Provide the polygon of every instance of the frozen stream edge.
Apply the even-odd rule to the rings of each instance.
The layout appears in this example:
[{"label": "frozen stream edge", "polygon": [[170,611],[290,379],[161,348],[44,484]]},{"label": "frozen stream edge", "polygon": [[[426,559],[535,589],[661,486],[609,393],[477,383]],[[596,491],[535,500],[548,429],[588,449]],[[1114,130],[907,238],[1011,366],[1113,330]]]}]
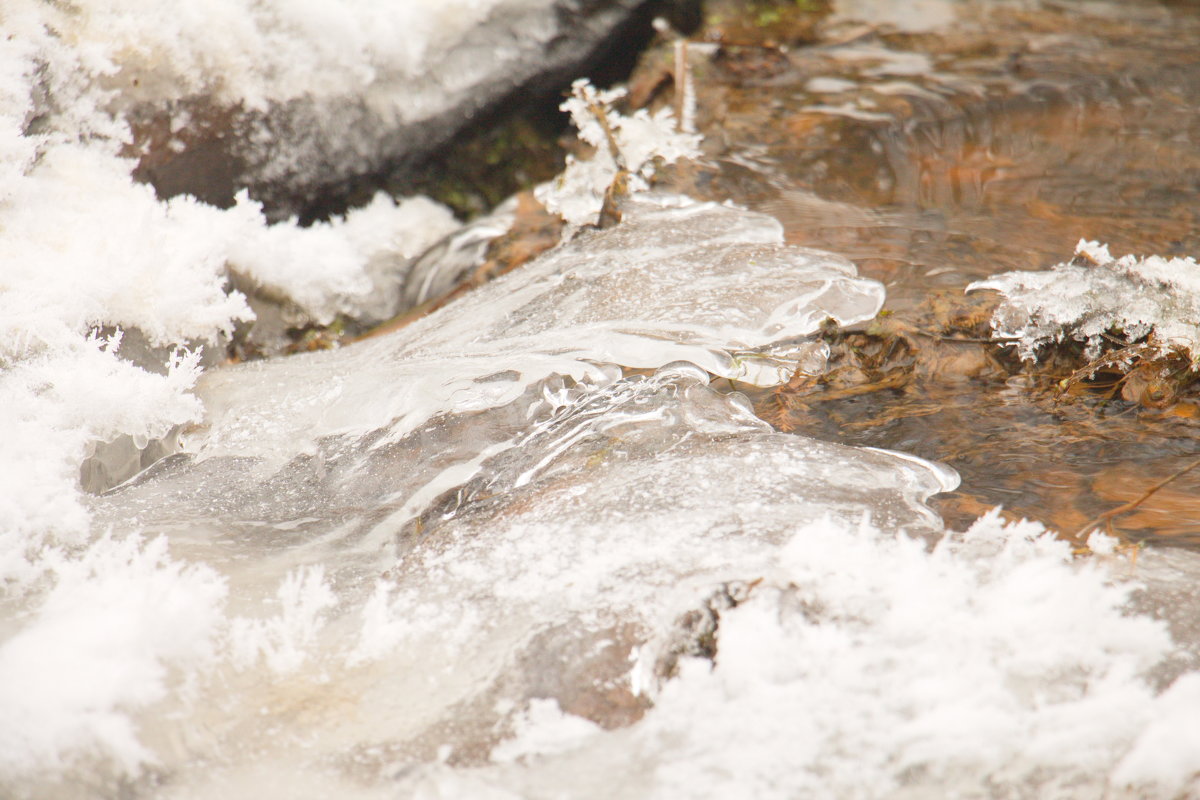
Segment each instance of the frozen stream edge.
[{"label": "frozen stream edge", "polygon": [[[922,501],[958,481],[949,470],[911,458],[775,433],[738,399],[707,388],[707,372],[770,385],[800,362],[819,370],[821,349],[801,339],[830,315],[844,324],[875,316],[883,290],[837,257],[784,246],[778,224],[763,215],[677,198],[642,198],[619,227],[585,235],[393,336],[340,350],[210,372],[198,386],[207,417],[181,454],[92,503],[94,527],[141,534],[104,537],[57,569],[58,582],[28,610],[0,649],[0,786],[12,796],[208,796],[621,797],[961,796],[1098,794],[1170,797],[1189,792],[1200,741],[1188,734],[1200,696],[1200,679],[1183,668],[1165,624],[1127,610],[1134,587],[1100,562],[1080,562],[1036,525],[1003,528],[995,517],[934,544],[942,528]],[[1153,610],[1158,587],[1180,585],[1161,562],[1194,570],[1190,554],[1150,553],[1142,576],[1160,576],[1136,600]],[[1194,618],[1175,606],[1173,633],[1195,642]],[[659,371],[623,379],[612,364]]]}]

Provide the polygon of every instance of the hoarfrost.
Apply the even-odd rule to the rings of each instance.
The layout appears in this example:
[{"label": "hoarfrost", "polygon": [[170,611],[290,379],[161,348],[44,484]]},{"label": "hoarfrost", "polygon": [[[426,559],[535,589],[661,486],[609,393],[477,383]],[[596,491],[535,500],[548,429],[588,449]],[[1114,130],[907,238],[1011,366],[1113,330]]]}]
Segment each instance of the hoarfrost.
[{"label": "hoarfrost", "polygon": [[231,622],[230,632],[234,662],[243,668],[252,666],[261,656],[272,671],[279,673],[294,671],[303,663],[324,621],[324,614],[337,604],[337,599],[325,581],[323,565],[314,565],[287,574],[276,593],[276,600],[281,609],[278,615],[264,619],[236,618]]},{"label": "hoarfrost", "polygon": [[1069,338],[1086,343],[1085,359],[1098,356],[1104,335],[1110,334],[1130,343],[1149,336],[1149,344],[1160,352],[1182,351],[1194,361],[1200,358],[1200,268],[1192,258],[1137,257],[1129,255],[1113,259],[1106,245],[1080,240],[1074,261],[1039,272],[1022,271],[1005,273],[972,283],[967,290],[993,289],[1006,297],[994,314],[992,324],[996,337],[1017,339],[1016,347],[1023,360],[1035,360],[1038,347]]},{"label": "hoarfrost", "polygon": [[[222,203],[244,186],[284,196],[314,191],[429,152],[486,108],[539,78],[580,68],[591,51],[646,3],[642,0],[583,4],[561,0],[410,0],[382,5],[361,0],[264,4],[250,0],[211,0],[205,3],[83,0],[65,5],[30,0],[5,2],[5,38],[0,44],[0,151],[0,176],[32,165],[40,148],[61,140],[99,138],[157,149],[153,172],[164,168],[162,156],[194,149],[192,161],[217,167],[183,180],[182,191],[212,191]],[[35,118],[38,135],[20,135]]]},{"label": "hoarfrost", "polygon": [[626,94],[624,89],[597,91],[586,79],[573,83],[573,95],[560,106],[568,112],[582,139],[597,149],[592,158],[581,161],[569,156],[564,171],[552,181],[537,188],[536,195],[546,208],[576,226],[595,224],[599,217],[606,193],[621,169],[627,171],[628,191],[646,191],[658,162],[667,163],[699,156],[699,134],[679,130],[671,109],[664,109],[652,115],[644,108],[629,116],[621,115],[611,105]]},{"label": "hoarfrost", "polygon": [[[455,226],[443,208],[378,198],[370,207],[312,229],[267,224],[260,208],[245,198],[225,211],[182,198],[164,204],[129,179],[125,110],[202,93],[259,108],[309,100],[327,116],[347,93],[372,125],[432,114],[494,66],[465,32],[502,0],[271,9],[239,0],[189,7],[17,1],[4,8],[8,36],[0,40],[0,366],[0,576],[6,587],[0,656],[0,793],[17,796],[396,796],[755,796],[1020,793],[1163,797],[1198,793],[1195,673],[1160,688],[1178,651],[1161,624],[1134,610],[1118,566],[1080,562],[1035,526],[1002,527],[995,517],[931,547],[942,527],[923,501],[957,482],[952,472],[914,458],[774,433],[739,398],[709,388],[709,373],[770,386],[798,365],[819,371],[824,351],[804,338],[828,315],[846,323],[875,315],[883,292],[840,258],[783,246],[780,226],[766,217],[676,197],[634,197],[621,226],[589,233],[394,336],[344,350],[208,373],[196,386],[200,356],[176,344],[215,342],[252,313],[227,278],[280,297],[311,320],[382,313],[397,263]],[[146,443],[191,422],[184,450],[102,497],[79,496],[79,465],[100,442]],[[542,193],[579,224],[591,220],[617,169],[591,105],[612,100],[581,86],[574,106],[599,154]],[[696,147],[664,117],[604,112],[636,190],[654,166]],[[1182,641],[1197,640],[1191,608],[1163,601],[1200,571],[1192,553],[1145,553],[1140,608],[1162,608]],[[1183,260],[1111,267],[1145,287],[1185,288]],[[725,591],[705,657],[681,622]],[[426,75],[435,54],[459,54],[402,109],[384,88]],[[165,350],[139,367],[119,357],[121,329]],[[282,149],[267,171],[290,176],[307,151]],[[371,157],[351,135],[338,157]],[[658,372],[625,377],[617,365]]]},{"label": "hoarfrost", "polygon": [[[756,579],[745,598],[720,613],[715,659],[682,659],[677,676],[662,683],[644,717],[627,728],[601,732],[571,724],[570,737],[539,753],[537,745],[572,723],[544,699],[531,701],[516,724],[516,738],[495,748],[492,765],[450,771],[436,764],[406,779],[404,786],[490,786],[524,797],[715,798],[744,795],[767,798],[916,796],[1053,796],[1170,797],[1196,789],[1194,738],[1185,735],[1169,743],[1156,738],[1174,721],[1195,710],[1193,676],[1186,675],[1160,695],[1145,673],[1172,650],[1163,624],[1126,612],[1131,586],[1113,583],[1103,565],[1076,562],[1067,545],[1031,522],[1004,526],[993,513],[964,534],[952,534],[929,552],[921,543],[865,525],[820,520],[795,526],[761,564],[737,558],[726,572]],[[662,627],[641,652],[640,665],[653,664],[654,648],[670,641]],[[688,581],[693,604],[718,582]],[[525,754],[519,764],[506,763],[514,753]],[[1189,710],[1169,710],[1177,699]]]},{"label": "hoarfrost", "polygon": [[134,715],[180,689],[180,684],[212,661],[226,586],[208,566],[184,565],[168,558],[165,537],[143,544],[136,536],[118,540],[104,536],[79,556],[50,555],[50,566],[58,579],[30,620],[0,645],[0,773],[6,777],[69,764],[81,754],[97,755],[131,774],[156,757],[140,742]]},{"label": "hoarfrost", "polygon": [[285,303],[295,325],[331,323],[339,313],[365,322],[381,322],[402,310],[401,295],[410,261],[460,226],[448,208],[425,197],[407,198],[398,204],[381,192],[367,206],[349,211],[344,217],[302,228],[293,221],[266,226],[259,206],[244,195],[239,195],[239,206],[249,206],[254,216],[230,248],[228,263],[234,274],[266,296]]}]

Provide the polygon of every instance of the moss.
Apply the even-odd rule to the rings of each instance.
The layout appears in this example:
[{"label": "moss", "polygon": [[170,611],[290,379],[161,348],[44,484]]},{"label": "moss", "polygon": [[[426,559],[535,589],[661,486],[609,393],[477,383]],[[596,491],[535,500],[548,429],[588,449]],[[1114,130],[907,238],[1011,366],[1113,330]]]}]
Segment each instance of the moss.
[{"label": "moss", "polygon": [[707,26],[727,42],[749,44],[797,44],[811,41],[815,34],[815,26],[832,9],[829,0],[713,0],[708,7]]},{"label": "moss", "polygon": [[468,218],[487,211],[508,197],[552,178],[561,170],[564,162],[564,151],[558,140],[560,131],[541,121],[518,117],[483,133],[457,141],[422,168],[415,177],[405,180],[403,186],[388,186],[394,194],[426,194],[452,208],[459,217]]}]

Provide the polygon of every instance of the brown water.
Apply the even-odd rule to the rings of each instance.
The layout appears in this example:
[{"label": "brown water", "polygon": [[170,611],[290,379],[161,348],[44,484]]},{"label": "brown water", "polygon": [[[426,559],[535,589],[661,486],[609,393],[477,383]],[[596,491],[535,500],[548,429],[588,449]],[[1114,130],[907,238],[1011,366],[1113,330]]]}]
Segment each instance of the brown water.
[{"label": "brown water", "polygon": [[[1200,13],[1185,6],[1148,3],[1046,3],[1031,9],[996,2],[949,5],[957,20],[948,28],[918,33],[826,19],[817,43],[789,49],[741,46],[693,57],[702,129],[709,142],[711,164],[675,178],[688,192],[737,201],[782,220],[789,242],[841,252],[888,286],[889,308],[902,319],[922,316],[932,290],[961,289],[974,279],[1010,269],[1041,269],[1069,259],[1080,237],[1108,242],[1114,254],[1200,255]],[[1100,513],[1132,500],[1200,454],[1200,430],[1187,403],[1159,412],[1101,400],[1100,392],[1072,399],[1034,391],[1035,379],[998,369],[956,368],[950,361],[978,359],[979,345],[951,345],[962,352],[936,354],[946,366],[896,389],[883,389],[812,405],[790,419],[799,431],[852,443],[899,449],[946,462],[962,473],[963,489],[940,503],[948,522],[961,525],[995,504],[1072,534]],[[1200,545],[1200,469],[1178,478],[1130,513],[1114,518],[1114,531],[1130,538]]]}]

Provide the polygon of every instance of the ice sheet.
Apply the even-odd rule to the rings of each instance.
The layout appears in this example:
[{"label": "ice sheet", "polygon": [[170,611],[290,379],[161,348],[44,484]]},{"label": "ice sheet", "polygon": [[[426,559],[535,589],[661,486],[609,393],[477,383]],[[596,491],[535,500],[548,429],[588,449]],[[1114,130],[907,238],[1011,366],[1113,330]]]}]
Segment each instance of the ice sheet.
[{"label": "ice sheet", "polygon": [[[578,382],[551,375],[505,403],[431,417],[394,441],[387,423],[366,434],[329,434],[274,473],[249,456],[179,457],[93,504],[98,521],[135,518],[148,534],[167,534],[174,554],[218,572],[227,588],[214,656],[193,671],[195,691],[125,712],[157,766],[120,782],[128,791],[169,797],[252,796],[285,775],[291,796],[434,796],[721,797],[749,789],[758,797],[982,795],[980,785],[1024,797],[1070,793],[1169,798],[1196,786],[1190,768],[1200,751],[1186,732],[1195,676],[1171,667],[1180,654],[1164,623],[1130,609],[1154,607],[1200,566],[1191,553],[1149,553],[1133,575],[1149,582],[1131,606],[1130,566],[1117,556],[1082,562],[1037,525],[1002,526],[996,516],[930,547],[942,528],[921,501],[956,484],[953,474],[915,459],[774,433],[735,395],[718,395],[697,366],[676,362],[645,378],[597,368]],[[277,379],[259,390],[278,394],[342,364],[325,355],[293,374],[272,363]],[[387,361],[358,364],[382,394],[395,387]],[[78,766],[77,781],[108,787],[110,765]],[[260,428],[263,439],[296,435]]]},{"label": "ice sheet", "polygon": [[[283,127],[258,129],[263,173],[301,182],[331,165],[352,170],[374,157],[379,132],[472,95],[472,75],[507,73],[480,52],[512,56],[465,31],[503,4],[517,28],[553,38],[539,0],[391,4],[59,3],[18,0],[4,5],[0,57],[0,440],[0,795],[22,798],[720,796],[1045,795],[1167,798],[1198,796],[1196,556],[1152,551],[1134,568],[1116,558],[1079,561],[1033,526],[1001,527],[995,518],[929,549],[940,528],[922,501],[953,484],[952,474],[917,459],[774,434],[737,399],[708,389],[706,372],[769,385],[799,363],[820,369],[821,346],[793,341],[831,315],[845,322],[872,316],[883,294],[839,258],[783,246],[779,225],[764,216],[672,198],[634,200],[620,227],[592,232],[394,336],[335,352],[208,373],[194,398],[200,358],[173,345],[220,339],[251,314],[226,269],[317,322],[345,313],[372,315],[396,288],[395,265],[453,226],[442,208],[381,199],[345,220],[315,227],[271,226],[249,200],[223,211],[184,199],[163,203],[130,179],[124,111],[205,94],[258,108],[286,105]],[[133,449],[186,426],[183,452],[101,498],[78,494],[79,468],[89,453],[119,474]],[[139,366],[119,358],[114,326],[137,330]],[[654,377],[623,377],[615,364],[650,370],[684,358]],[[1171,262],[1147,278],[1159,288],[1179,283]],[[884,73],[921,70],[875,53]],[[169,121],[176,133],[192,125],[186,109]]]},{"label": "ice sheet", "polygon": [[[644,197],[631,203],[624,222],[616,228],[589,232],[393,335],[349,348],[208,374],[199,390],[208,410],[205,433],[192,439],[188,449],[203,456],[236,455],[265,457],[280,464],[324,435],[361,435],[386,427],[391,442],[446,410],[480,410],[505,405],[531,385],[555,373],[577,378],[599,374],[597,363],[652,369],[676,360],[688,360],[718,375],[763,385],[785,381],[798,362],[759,354],[758,350],[811,333],[829,316],[844,324],[873,317],[883,300],[880,284],[856,277],[853,265],[835,256],[782,245],[781,227],[769,217],[715,204],[701,204],[677,197]],[[810,344],[799,353],[812,369],[820,368],[820,346]]]},{"label": "ice sheet", "polygon": [[[368,469],[376,494],[405,479],[398,453],[420,460],[449,441],[512,439],[401,525],[347,525],[356,514],[377,523],[379,502],[363,484],[329,501],[326,485],[349,485],[331,471],[288,481],[323,499],[294,524],[266,524],[263,502],[281,509],[304,495],[279,496],[280,486],[233,478],[223,491],[233,499],[207,529],[188,513],[184,490],[212,486],[206,473],[147,479],[97,501],[103,515],[137,514],[149,530],[166,530],[178,552],[221,571],[229,585],[227,671],[164,726],[161,706],[143,724],[144,745],[165,756],[153,774],[171,797],[251,796],[269,775],[288,774],[294,796],[487,796],[489,791],[524,797],[723,797],[747,790],[767,798],[807,792],[840,797],[1097,794],[1170,798],[1192,786],[1200,743],[1188,735],[1195,677],[1169,668],[1178,653],[1165,624],[1130,609],[1161,604],[1200,568],[1200,557],[1182,551],[1146,552],[1135,569],[1118,555],[1083,561],[1034,523],[1004,527],[995,515],[930,547],[941,527],[920,501],[955,484],[953,475],[918,461],[771,432],[737,397],[714,393],[698,368],[680,363],[654,375],[573,385],[554,379],[506,409],[431,424],[427,449],[418,432]],[[209,732],[172,744],[174,723]],[[1130,576],[1147,582],[1132,606]]]},{"label": "ice sheet", "polygon": [[[124,719],[143,733],[140,743],[159,758],[152,774],[190,797],[217,790],[247,793],[255,769],[310,772],[314,784],[357,796],[408,763],[435,763],[438,752],[477,763],[520,721],[531,698],[551,698],[570,713],[590,715],[602,728],[628,724],[641,716],[649,696],[635,693],[634,661],[635,650],[723,582],[766,574],[793,531],[825,518],[853,527],[863,520],[929,537],[940,528],[922,500],[957,483],[952,473],[905,457],[832,445],[772,431],[735,396],[718,395],[698,367],[679,363],[654,375],[576,384],[554,377],[506,408],[433,420],[393,447],[362,451],[356,472],[302,458],[284,471],[284,480],[260,480],[225,457],[164,464],[136,482],[93,501],[98,522],[135,518],[148,535],[166,534],[176,555],[220,573],[227,588],[217,668],[206,661],[193,698],[173,698]],[[395,520],[380,513],[400,506],[419,476],[440,470],[440,492],[427,492],[424,506]],[[176,727],[207,732],[180,740]],[[104,764],[87,773],[103,785]],[[305,765],[293,760],[302,740]]]},{"label": "ice sheet", "polygon": [[[361,681],[381,668],[393,673],[394,702],[410,703],[432,658],[454,663],[445,692],[425,693],[414,714],[392,720],[369,714],[364,725],[317,711],[312,722],[334,726],[321,751],[335,760],[379,744],[387,757],[455,745],[435,731],[459,727],[463,747],[479,748],[548,681],[564,652],[606,650],[625,655],[602,662],[627,717],[642,703],[628,688],[629,651],[656,616],[639,607],[658,593],[743,558],[766,559],[781,526],[826,515],[855,520],[871,512],[880,523],[931,535],[937,524],[920,500],[953,482],[951,476],[922,463],[773,433],[738,401],[711,393],[705,369],[687,363],[652,379],[622,379],[614,362],[644,369],[689,356],[721,374],[779,381],[792,367],[752,351],[796,339],[831,315],[848,322],[875,314],[883,292],[838,258],[785,246],[772,219],[728,207],[660,197],[634,200],[619,227],[589,233],[393,336],[330,352],[209,372],[198,392],[206,407],[203,427],[183,432],[185,453],[167,458],[136,480],[87,504],[92,526],[168,536],[173,559],[152,560],[146,577],[128,576],[132,588],[196,567],[216,579],[221,592],[194,590],[197,613],[216,620],[217,659],[184,659],[171,674],[199,693],[95,693],[92,710],[126,733],[116,742],[92,732],[82,712],[47,718],[40,751],[8,774],[22,785],[53,785],[59,758],[99,785],[185,769],[183,763],[229,749],[285,758],[294,729],[278,742],[275,734],[294,699],[280,697],[278,709],[261,692],[270,675],[294,675],[303,686],[317,680],[338,695],[380,697]],[[50,658],[68,658],[68,644],[54,644],[54,631],[74,627],[36,590],[23,601],[38,613],[0,648],[13,675],[26,675],[32,663],[22,637],[44,639]],[[501,494],[531,516],[504,534],[487,502],[472,511],[480,528],[502,535],[493,548],[464,538],[468,499]],[[181,644],[167,633],[137,645],[148,665],[170,666]],[[92,574],[66,572],[54,592],[92,592]],[[548,478],[578,505],[564,539],[563,508],[546,491]],[[120,546],[136,548],[106,561],[137,570],[137,545],[100,542],[97,558]],[[198,730],[221,729],[183,742],[172,719]],[[581,685],[557,677],[568,709]],[[819,345],[791,347],[819,369]],[[472,663],[460,663],[443,645],[473,648]],[[235,708],[261,708],[267,719],[241,718]],[[558,541],[532,573],[534,551]],[[447,503],[464,506],[444,532]],[[712,481],[733,464],[739,480]],[[646,540],[645,532],[661,527],[670,537]],[[673,553],[691,548],[696,560],[675,560]],[[513,602],[480,601],[507,592]]]}]

